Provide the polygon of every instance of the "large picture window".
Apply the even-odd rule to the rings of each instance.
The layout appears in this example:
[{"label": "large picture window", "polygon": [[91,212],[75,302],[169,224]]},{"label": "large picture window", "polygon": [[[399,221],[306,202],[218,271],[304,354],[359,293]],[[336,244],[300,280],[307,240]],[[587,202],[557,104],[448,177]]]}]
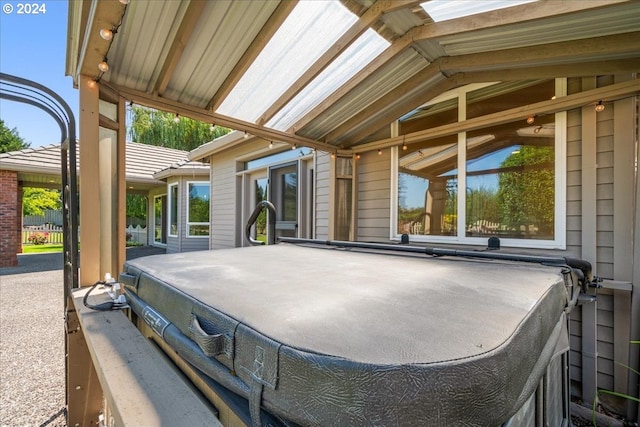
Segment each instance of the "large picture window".
[{"label": "large picture window", "polygon": [[209,221],[210,215],[210,186],[209,182],[188,182],[187,224],[187,237],[209,237],[210,225]]},{"label": "large picture window", "polygon": [[[407,233],[413,241],[454,242],[485,245],[489,237],[499,237],[505,246],[560,248],[565,247],[564,216],[565,132],[565,113],[557,113],[534,118],[533,123],[527,123],[525,118],[424,141],[397,149],[397,198],[393,238]],[[553,81],[524,84],[515,90],[502,84],[490,85],[471,91],[460,91],[456,97],[437,102],[422,109],[413,123],[407,123],[404,130],[438,126],[454,122],[457,110],[460,119],[478,117],[522,105],[549,99],[564,88],[560,83],[558,92]]]},{"label": "large picture window", "polygon": [[168,235],[172,237],[178,237],[178,208],[179,204],[178,191],[178,183],[169,185],[169,212],[168,231]]}]

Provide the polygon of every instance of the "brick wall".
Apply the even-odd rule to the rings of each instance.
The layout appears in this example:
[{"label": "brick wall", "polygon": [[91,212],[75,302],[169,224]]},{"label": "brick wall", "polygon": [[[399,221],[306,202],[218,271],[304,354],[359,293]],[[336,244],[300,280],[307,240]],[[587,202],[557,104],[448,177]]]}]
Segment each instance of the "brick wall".
[{"label": "brick wall", "polygon": [[0,267],[18,266],[17,254],[21,249],[20,239],[22,218],[21,191],[17,176],[17,172],[13,171],[0,170]]}]

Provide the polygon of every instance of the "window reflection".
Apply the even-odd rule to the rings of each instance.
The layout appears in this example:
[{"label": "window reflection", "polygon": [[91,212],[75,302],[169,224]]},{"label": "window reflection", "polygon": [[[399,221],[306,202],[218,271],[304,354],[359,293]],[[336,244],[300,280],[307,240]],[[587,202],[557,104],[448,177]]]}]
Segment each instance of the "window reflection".
[{"label": "window reflection", "polygon": [[187,225],[188,231],[188,236],[192,237],[197,236],[209,236],[210,190],[210,184],[206,181],[201,183],[188,183],[189,198],[187,207],[188,211],[187,215],[188,219]]},{"label": "window reflection", "polygon": [[457,231],[457,137],[455,135],[426,143],[411,145],[408,150],[401,151],[399,161],[398,200],[398,233],[416,235],[456,235]]},{"label": "window reflection", "polygon": [[[535,126],[523,126],[521,121],[467,133],[467,150],[466,207],[465,211],[466,237],[487,237],[494,236],[510,238],[543,239],[554,239],[554,139],[554,122],[543,122],[539,121]],[[485,142],[473,144],[473,140]]]}]

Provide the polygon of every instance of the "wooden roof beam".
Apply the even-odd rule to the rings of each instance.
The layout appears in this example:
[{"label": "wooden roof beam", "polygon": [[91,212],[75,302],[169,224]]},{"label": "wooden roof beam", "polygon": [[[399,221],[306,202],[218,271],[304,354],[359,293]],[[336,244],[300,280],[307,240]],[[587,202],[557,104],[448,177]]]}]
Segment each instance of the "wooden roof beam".
[{"label": "wooden roof beam", "polygon": [[257,137],[262,138],[268,141],[281,142],[314,148],[320,150],[330,152],[336,152],[336,148],[325,143],[296,135],[267,128],[256,124],[231,117],[215,113],[207,109],[186,104],[156,95],[120,86],[106,82],[102,82],[101,84],[118,93],[124,98],[137,104],[160,110],[174,113],[200,121],[215,124],[233,129],[247,132]]},{"label": "wooden roof beam", "polygon": [[[378,99],[356,115],[347,120],[322,139],[333,145],[338,145],[342,148],[348,148],[384,125],[392,122],[411,109],[423,104],[425,99],[429,99],[453,87],[454,79],[449,79],[441,73],[438,60],[419,72],[390,92]],[[414,107],[406,109],[409,105]]]},{"label": "wooden roof beam", "polygon": [[[542,0],[535,3],[522,5],[443,22],[426,24],[409,30],[406,34],[395,41],[380,55],[359,73],[301,118],[290,128],[287,132],[297,132],[353,90],[370,76],[407,49],[415,42],[432,39],[461,32],[474,31],[566,14],[574,13],[586,10],[610,6],[617,3],[627,3],[627,0],[614,0],[607,2],[588,0],[577,2],[561,2],[546,0]],[[544,8],[540,7],[541,1],[546,3]]]},{"label": "wooden roof beam", "polygon": [[359,72],[302,117],[288,129],[288,132],[296,132],[301,129],[314,119],[323,113],[362,83],[411,46],[413,41],[410,37],[404,36],[394,42],[379,55],[368,64]]},{"label": "wooden roof beam", "polygon": [[[578,76],[602,74],[615,70],[632,71],[640,50],[640,33],[630,33],[584,40],[580,40],[483,53],[440,58],[426,68],[450,76],[456,76],[456,86],[472,82],[525,79]],[[366,109],[353,117],[322,139],[334,145],[339,144],[349,147],[372,133],[375,123],[390,123],[428,100],[424,93],[421,101],[413,95],[409,99],[406,95],[415,77],[386,95]],[[599,58],[606,54],[611,61],[589,61],[590,58]],[[380,109],[376,112],[375,105]]]},{"label": "wooden roof beam", "polygon": [[182,19],[163,64],[160,72],[153,87],[153,93],[162,95],[166,89],[180,60],[185,49],[201,16],[206,5],[206,1],[202,0],[191,0]]},{"label": "wooden roof beam", "polygon": [[[404,142],[408,145],[465,131],[471,131],[507,123],[521,119],[524,123],[527,117],[534,115],[546,115],[583,107],[590,104],[595,105],[598,99],[609,102],[631,96],[637,96],[640,92],[640,79],[631,80],[552,99],[517,107],[511,109],[441,126],[381,140],[357,146],[358,152],[364,152],[387,148],[400,145]],[[448,80],[457,78],[452,77]]]},{"label": "wooden roof beam", "polygon": [[109,2],[92,0],[89,6],[89,10],[85,16],[84,3],[82,12],[86,19],[86,24],[82,38],[82,41],[75,70],[68,70],[68,72],[76,72],[73,76],[75,83],[79,82],[79,76],[83,75],[93,79],[97,79],[101,75],[101,71],[97,67],[100,62],[107,56],[110,45],[110,42],[102,39],[99,34],[100,29],[105,28],[110,29],[116,27],[121,21],[124,13],[127,6],[117,2]]},{"label": "wooden roof beam", "polygon": [[450,74],[462,72],[498,70],[508,68],[519,68],[576,63],[594,60],[600,61],[639,57],[640,47],[640,32],[622,34],[584,39],[518,48],[448,57],[442,58],[441,65],[443,72]]},{"label": "wooden roof beam", "polygon": [[559,77],[580,77],[600,75],[611,75],[634,72],[640,69],[640,57],[605,61],[579,62],[568,64],[563,64],[548,66],[543,66],[520,68],[509,68],[497,70],[468,72],[463,72],[456,75],[460,83],[464,85],[474,83],[488,82],[493,80],[506,81],[510,81],[534,79],[551,79]]},{"label": "wooden roof beam", "polygon": [[605,7],[610,7],[618,3],[628,3],[628,0],[612,0],[608,1],[594,0],[573,1],[539,0],[539,1],[511,7],[445,21],[426,24],[412,29],[406,34],[416,41],[426,40],[445,36],[515,24],[541,19],[548,18]]},{"label": "wooden roof beam", "polygon": [[267,122],[287,104],[305,87],[324,70],[341,54],[351,45],[384,14],[405,7],[407,3],[413,4],[414,1],[377,0],[372,6],[368,8],[364,14],[313,64],[267,109],[257,122],[262,125]]},{"label": "wooden roof beam", "polygon": [[267,22],[259,32],[249,47],[244,53],[231,72],[227,77],[211,100],[210,100],[205,109],[212,111],[216,111],[261,52],[297,4],[298,0],[287,0],[280,3],[272,14]]}]

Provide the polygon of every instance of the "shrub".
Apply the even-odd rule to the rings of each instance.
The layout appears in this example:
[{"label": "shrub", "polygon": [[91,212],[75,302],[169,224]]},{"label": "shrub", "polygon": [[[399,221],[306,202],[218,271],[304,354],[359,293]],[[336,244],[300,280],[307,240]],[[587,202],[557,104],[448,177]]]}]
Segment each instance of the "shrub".
[{"label": "shrub", "polygon": [[36,232],[38,233],[33,233],[29,235],[28,240],[31,243],[35,245],[42,245],[46,243],[47,243],[48,237],[48,233],[44,233]]}]

